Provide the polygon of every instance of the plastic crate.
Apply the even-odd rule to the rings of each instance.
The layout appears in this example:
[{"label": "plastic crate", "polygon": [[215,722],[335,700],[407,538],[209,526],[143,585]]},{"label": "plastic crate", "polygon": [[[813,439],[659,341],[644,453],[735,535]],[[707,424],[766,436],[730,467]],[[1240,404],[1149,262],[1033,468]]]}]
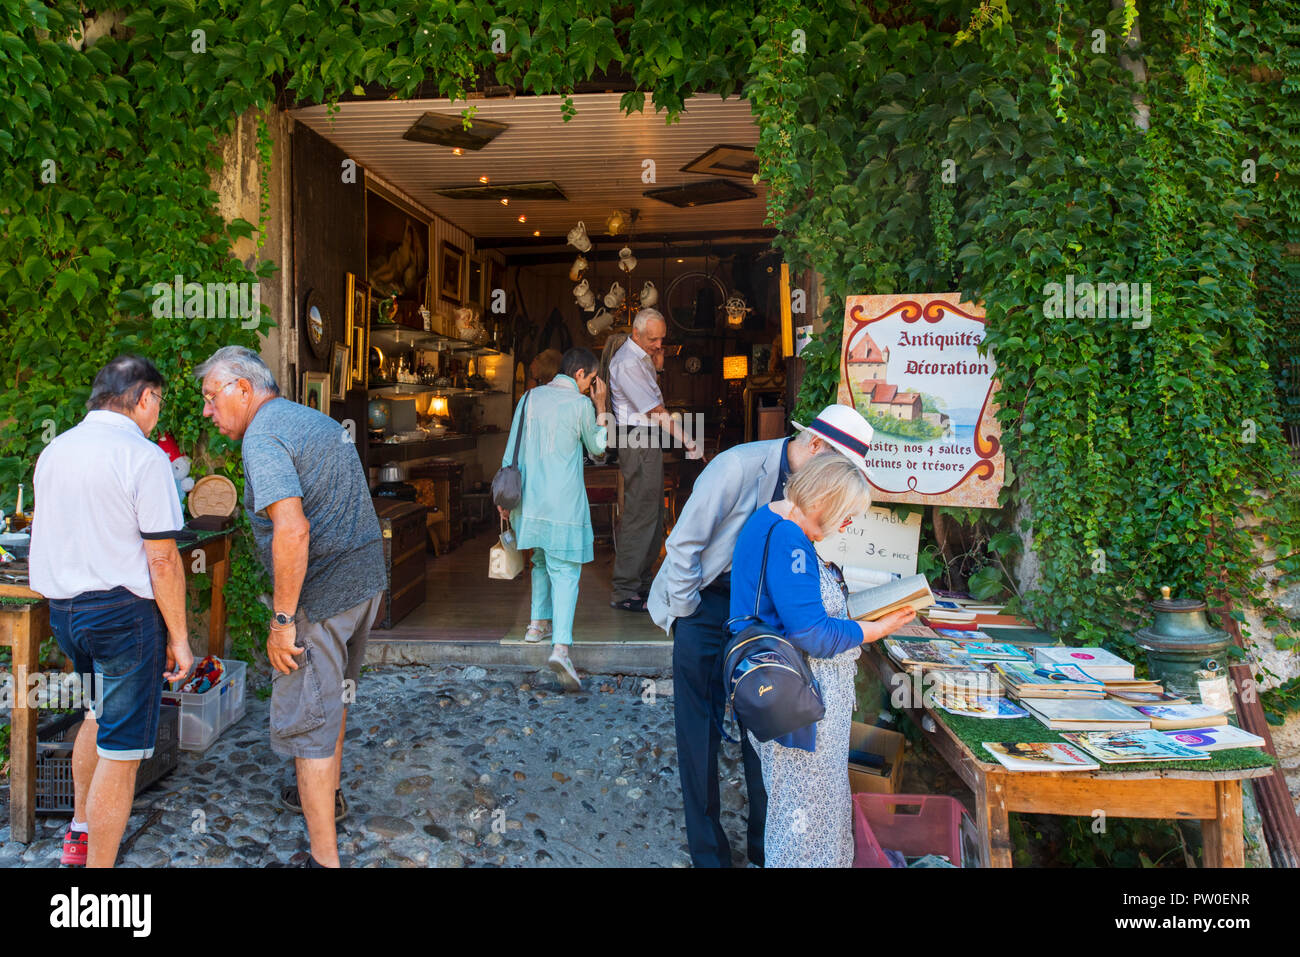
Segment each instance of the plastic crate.
[{"label": "plastic crate", "polygon": [[220,733],[240,720],[246,712],[246,702],[245,693],[247,664],[242,661],[223,659],[224,663],[228,670],[228,679],[224,680],[218,691],[221,697],[220,720]]},{"label": "plastic crate", "polygon": [[[74,809],[74,793],[72,758],[76,733],[84,717],[79,713],[63,715],[38,731],[36,763],[36,812],[46,814],[71,814]],[[135,793],[139,794],[175,768],[178,762],[180,711],[178,707],[164,704],[160,712],[158,732],[153,756],[142,761],[137,772]]]},{"label": "plastic crate", "polygon": [[857,793],[852,795],[854,813],[855,867],[891,867],[883,849],[901,852],[906,858],[932,854],[944,856],[956,866],[962,866],[962,818],[965,810],[957,799],[944,795],[904,795]]},{"label": "plastic crate", "polygon": [[221,682],[216,686],[203,693],[187,693],[176,691],[163,691],[162,696],[163,702],[180,707],[180,748],[189,751],[204,751],[216,740],[224,729],[240,719],[246,710],[245,693],[246,663],[240,661],[221,659],[225,670]]}]

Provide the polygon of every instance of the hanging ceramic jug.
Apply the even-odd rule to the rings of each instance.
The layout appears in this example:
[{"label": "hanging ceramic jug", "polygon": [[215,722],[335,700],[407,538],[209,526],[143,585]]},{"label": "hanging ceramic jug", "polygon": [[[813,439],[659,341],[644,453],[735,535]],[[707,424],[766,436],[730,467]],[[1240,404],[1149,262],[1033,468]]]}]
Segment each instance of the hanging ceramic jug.
[{"label": "hanging ceramic jug", "polygon": [[592,319],[587,322],[587,330],[592,337],[598,336],[612,325],[615,318],[613,314],[602,308]]},{"label": "hanging ceramic jug", "polygon": [[569,272],[569,278],[573,281],[578,281],[579,277],[588,267],[588,261],[580,254],[575,260]]},{"label": "hanging ceramic jug", "polygon": [[619,283],[614,282],[609,291],[604,298],[604,303],[608,308],[615,309],[622,305],[625,298],[625,292]]},{"label": "hanging ceramic jug", "polygon": [[625,246],[619,251],[619,268],[625,272],[629,273],[636,268],[638,261],[633,254],[630,248]]},{"label": "hanging ceramic jug", "polygon": [[652,281],[647,280],[643,285],[639,298],[640,306],[645,307],[650,307],[655,305],[658,300],[658,295],[657,290]]},{"label": "hanging ceramic jug", "polygon": [[567,241],[581,252],[585,253],[590,250],[592,245],[589,238],[583,221],[580,221],[567,235]]}]

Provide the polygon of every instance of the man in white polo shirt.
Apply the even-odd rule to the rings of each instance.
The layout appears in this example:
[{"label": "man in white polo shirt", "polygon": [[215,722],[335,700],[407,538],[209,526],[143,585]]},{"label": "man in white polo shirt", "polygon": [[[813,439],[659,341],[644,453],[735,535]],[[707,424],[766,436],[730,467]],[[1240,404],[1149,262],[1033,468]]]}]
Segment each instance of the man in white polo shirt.
[{"label": "man in white polo shirt", "polygon": [[610,400],[617,425],[618,461],[623,480],[623,508],[617,533],[611,606],[628,611],[644,611],[652,579],[651,573],[663,540],[663,456],[658,428],[663,427],[680,440],[690,453],[695,445],[685,437],[680,425],[668,416],[657,380],[657,370],[662,367],[663,343],[667,329],[663,315],[653,308],[641,308],[634,317],[631,335],[611,359],[609,369]]},{"label": "man in white polo shirt", "polygon": [[155,367],[142,357],[123,355],[111,361],[97,373],[83,422],[56,437],[37,460],[34,481],[36,508],[29,561],[31,587],[50,599],[50,627],[78,675],[94,674],[95,699],[78,734],[73,750],[74,814],[60,863],[112,868],[132,804],[139,762],[153,755],[159,722],[161,681],[183,678],[192,666],[185,613],[184,572],[174,538],[184,522],[168,456],[147,437],[157,424],[163,397],[163,379]]}]

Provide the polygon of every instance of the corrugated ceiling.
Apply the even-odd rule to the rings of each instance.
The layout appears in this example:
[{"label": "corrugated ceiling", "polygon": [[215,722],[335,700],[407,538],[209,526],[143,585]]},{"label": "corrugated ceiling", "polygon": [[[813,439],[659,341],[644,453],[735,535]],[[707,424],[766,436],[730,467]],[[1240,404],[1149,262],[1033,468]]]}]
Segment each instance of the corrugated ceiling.
[{"label": "corrugated ceiling", "polygon": [[[756,191],[756,198],[680,210],[640,195],[648,189],[711,178],[679,170],[714,145],[754,146],[758,135],[747,100],[700,96],[691,99],[679,122],[669,126],[648,101],[644,112],[625,115],[618,110],[620,93],[575,95],[576,116],[566,124],[561,117],[559,96],[475,100],[477,115],[509,124],[510,128],[480,151],[454,155],[449,147],[405,141],[402,134],[426,111],[458,113],[466,104],[439,100],[375,101],[344,103],[332,118],[323,105],[291,111],[293,117],[330,140],[358,163],[477,238],[515,236],[532,243],[534,229],[545,236],[562,236],[581,219],[592,233],[604,233],[604,222],[614,208],[638,208],[637,234],[696,232],[710,234],[763,228],[765,188],[746,179],[734,180]],[[569,198],[568,202],[513,200],[505,207],[494,201],[448,199],[434,194],[434,189],[477,184],[483,174],[494,184],[553,179]],[[642,182],[644,160],[654,160],[655,183]]]}]

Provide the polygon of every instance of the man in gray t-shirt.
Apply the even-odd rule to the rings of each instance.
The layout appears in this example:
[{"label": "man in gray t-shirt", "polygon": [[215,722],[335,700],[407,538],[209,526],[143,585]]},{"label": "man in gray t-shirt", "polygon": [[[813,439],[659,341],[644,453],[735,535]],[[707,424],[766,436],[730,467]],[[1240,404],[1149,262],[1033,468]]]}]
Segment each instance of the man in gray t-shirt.
[{"label": "man in gray t-shirt", "polygon": [[204,412],[224,436],[242,441],[246,506],[262,562],[272,576],[274,617],[267,640],[268,659],[274,668],[270,717],[272,749],[295,759],[298,785],[284,788],[281,801],[306,816],[311,846],[310,866],[338,867],[336,823],[347,811],[339,785],[347,701],[352,700],[370,629],[387,583],[380,529],[358,454],[346,431],[329,416],[282,398],[271,372],[251,349],[225,346],[195,370],[202,381]]}]

